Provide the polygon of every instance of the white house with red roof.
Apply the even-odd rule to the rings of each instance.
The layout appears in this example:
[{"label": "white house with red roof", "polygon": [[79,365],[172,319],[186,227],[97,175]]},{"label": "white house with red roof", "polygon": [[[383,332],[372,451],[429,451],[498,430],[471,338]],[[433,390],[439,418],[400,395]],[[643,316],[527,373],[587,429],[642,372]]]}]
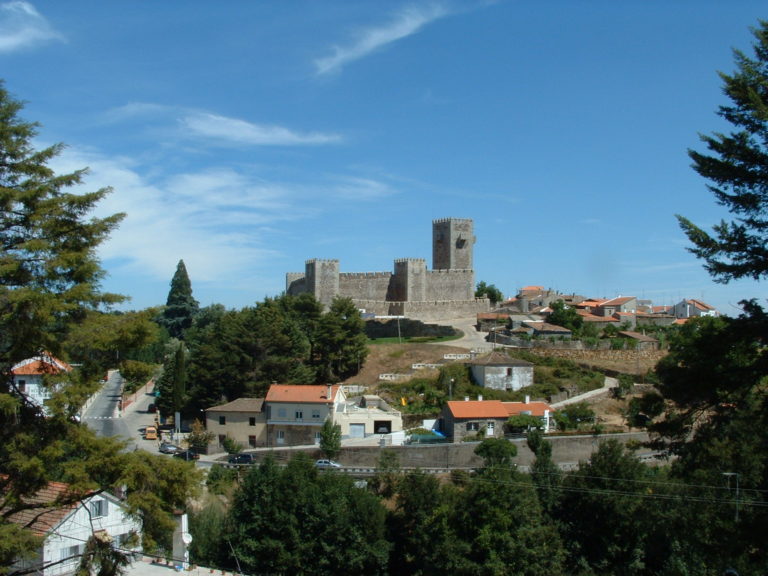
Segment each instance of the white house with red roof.
[{"label": "white house with red roof", "polygon": [[673,306],[673,313],[675,317],[679,319],[681,318],[685,319],[689,318],[706,316],[715,317],[719,315],[718,311],[713,307],[699,300],[693,299],[685,299]]},{"label": "white house with red roof", "polygon": [[319,443],[322,424],[328,419],[341,427],[342,438],[362,438],[376,434],[398,432],[402,431],[402,417],[400,412],[392,408],[377,396],[364,396],[356,400],[349,399],[341,385],[286,385],[272,384],[265,399],[267,431],[267,443],[271,446],[310,445]]},{"label": "white house with red roof", "polygon": [[72,371],[72,366],[47,353],[42,354],[22,361],[13,366],[12,371],[14,385],[17,391],[34,404],[42,408],[47,413],[46,401],[50,399],[55,388],[55,384],[50,381],[54,377]]},{"label": "white house with red roof", "polygon": [[93,492],[83,497],[72,494],[67,484],[52,481],[48,486],[31,497],[22,500],[31,507],[9,515],[7,520],[44,539],[36,556],[32,558],[18,561],[11,571],[24,569],[46,576],[62,576],[75,573],[86,543],[92,535],[110,541],[114,547],[128,553],[141,551],[141,525],[140,520],[128,514],[126,507],[118,498],[108,492]]},{"label": "white house with red roof", "polygon": [[507,417],[522,415],[528,415],[538,417],[541,419],[543,427],[542,430],[546,433],[555,428],[556,424],[552,416],[554,411],[548,403],[541,401],[531,401],[527,395],[524,402],[501,402],[507,411]]}]

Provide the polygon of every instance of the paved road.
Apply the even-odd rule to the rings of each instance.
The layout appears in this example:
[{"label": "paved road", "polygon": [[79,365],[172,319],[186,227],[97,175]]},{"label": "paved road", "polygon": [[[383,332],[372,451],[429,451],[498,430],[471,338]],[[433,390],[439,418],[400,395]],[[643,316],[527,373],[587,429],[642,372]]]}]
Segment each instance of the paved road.
[{"label": "paved road", "polygon": [[153,401],[154,397],[148,394],[138,394],[135,400],[122,411],[120,404],[123,380],[118,371],[111,371],[107,381],[100,392],[95,396],[92,402],[83,415],[83,423],[95,431],[97,435],[107,437],[121,437],[128,441],[129,449],[140,448],[153,452],[157,452],[157,442],[144,440],[141,433],[145,427],[154,423],[154,414],[146,412],[148,405]]}]

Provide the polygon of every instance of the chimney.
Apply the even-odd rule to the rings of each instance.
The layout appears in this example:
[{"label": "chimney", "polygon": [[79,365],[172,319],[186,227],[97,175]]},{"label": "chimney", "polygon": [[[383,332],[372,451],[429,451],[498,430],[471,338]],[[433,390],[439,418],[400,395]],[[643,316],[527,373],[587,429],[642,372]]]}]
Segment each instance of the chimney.
[{"label": "chimney", "polygon": [[482,395],[478,395],[478,401],[483,401],[483,397]]},{"label": "chimney", "polygon": [[327,387],[327,398],[329,401],[332,400],[332,387],[333,386],[329,385]]},{"label": "chimney", "polygon": [[469,396],[465,396],[464,399],[465,402],[468,402],[469,400]]},{"label": "chimney", "polygon": [[531,396],[527,395],[525,397],[525,404],[529,404],[530,402],[530,397]]}]

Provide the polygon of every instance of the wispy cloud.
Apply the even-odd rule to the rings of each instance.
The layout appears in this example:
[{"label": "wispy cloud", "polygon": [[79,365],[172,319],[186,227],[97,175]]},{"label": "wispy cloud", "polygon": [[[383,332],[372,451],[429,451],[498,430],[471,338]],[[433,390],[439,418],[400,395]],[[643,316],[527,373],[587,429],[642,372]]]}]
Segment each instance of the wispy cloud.
[{"label": "wispy cloud", "polygon": [[193,135],[216,139],[220,141],[229,142],[240,144],[282,146],[327,144],[341,141],[340,135],[314,132],[303,133],[294,131],[281,126],[256,124],[239,119],[227,117],[205,112],[197,112],[188,114],[179,120],[186,131]]},{"label": "wispy cloud", "polygon": [[355,36],[354,41],[344,46],[334,46],[332,55],[315,60],[316,74],[321,75],[337,72],[350,63],[360,59],[385,46],[414,34],[430,23],[447,15],[449,11],[438,3],[424,6],[413,6],[406,8],[400,12],[388,23],[382,26],[360,30]]},{"label": "wispy cloud", "polygon": [[226,167],[215,167],[179,173],[170,173],[140,165],[126,157],[107,157],[96,151],[69,148],[50,165],[58,173],[69,173],[88,165],[89,173],[85,179],[84,190],[112,187],[113,191],[98,205],[97,217],[124,211],[127,217],[100,248],[99,253],[107,268],[115,274],[137,275],[155,281],[166,281],[181,257],[194,272],[196,282],[235,284],[254,282],[247,274],[257,275],[267,262],[280,256],[275,238],[296,227],[296,223],[317,217],[333,207],[327,199],[343,197],[349,202],[369,202],[396,192],[388,185],[373,178],[333,175],[316,184],[268,181],[256,175]]},{"label": "wispy cloud", "polygon": [[31,3],[20,1],[15,1],[0,4],[0,53],[7,53],[36,46],[55,40],[61,41],[65,38],[50,25],[46,19],[39,13]]}]

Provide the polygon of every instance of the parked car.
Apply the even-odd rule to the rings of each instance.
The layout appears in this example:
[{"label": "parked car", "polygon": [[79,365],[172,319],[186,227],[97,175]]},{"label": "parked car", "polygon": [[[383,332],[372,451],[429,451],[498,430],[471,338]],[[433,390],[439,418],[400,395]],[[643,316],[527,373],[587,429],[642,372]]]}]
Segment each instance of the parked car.
[{"label": "parked car", "polygon": [[156,413],[157,409],[157,408],[155,403],[150,403],[147,407],[147,413]]},{"label": "parked car", "polygon": [[323,469],[340,468],[342,467],[342,465],[334,461],[327,459],[320,459],[315,462],[315,467]]},{"label": "parked car", "polygon": [[159,447],[159,452],[166,454],[174,454],[177,452],[182,451],[180,447],[172,443],[168,442],[162,442]]},{"label": "parked car", "polygon": [[234,454],[229,456],[228,461],[229,464],[246,465],[254,464],[255,460],[253,454],[249,453],[241,453],[239,454]]},{"label": "parked car", "polygon": [[173,455],[175,458],[179,458],[187,461],[191,461],[198,460],[200,457],[198,453],[191,449],[182,450],[177,452]]},{"label": "parked car", "polygon": [[144,438],[147,440],[157,440],[158,438],[158,432],[156,427],[154,426],[147,426],[145,429],[144,434]]}]

